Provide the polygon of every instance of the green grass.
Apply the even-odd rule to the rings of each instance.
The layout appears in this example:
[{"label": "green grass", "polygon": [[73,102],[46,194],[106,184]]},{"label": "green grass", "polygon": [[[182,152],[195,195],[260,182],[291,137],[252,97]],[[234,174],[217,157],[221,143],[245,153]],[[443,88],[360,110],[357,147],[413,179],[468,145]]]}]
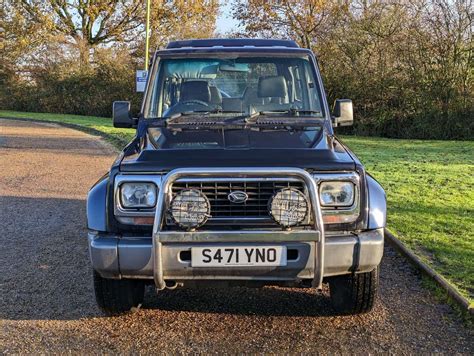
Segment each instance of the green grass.
[{"label": "green grass", "polygon": [[73,126],[84,129],[84,131],[92,132],[103,136],[109,139],[116,147],[121,148],[133,138],[135,134],[135,129],[120,129],[112,127],[112,121],[110,118],[106,118],[90,116],[84,116],[64,114],[32,113],[0,110],[0,117],[8,118],[29,119],[50,122],[56,122]]},{"label": "green grass", "polygon": [[358,156],[367,168],[386,190],[388,203],[388,228],[421,258],[458,288],[472,303],[474,299],[474,142],[462,141],[402,140],[360,137],[344,137],[344,141]]},{"label": "green grass", "polygon": [[[357,154],[368,170],[380,182],[387,192],[388,206],[388,228],[393,232],[410,248],[427,263],[458,288],[458,290],[472,302],[474,301],[474,142],[403,140],[361,137],[344,137],[344,141]],[[114,129],[110,119],[83,116],[50,114],[22,113],[10,111],[0,111],[0,117],[29,118],[79,126],[102,133],[106,137],[114,137],[116,145],[123,146],[123,142],[131,140],[135,130]]]}]

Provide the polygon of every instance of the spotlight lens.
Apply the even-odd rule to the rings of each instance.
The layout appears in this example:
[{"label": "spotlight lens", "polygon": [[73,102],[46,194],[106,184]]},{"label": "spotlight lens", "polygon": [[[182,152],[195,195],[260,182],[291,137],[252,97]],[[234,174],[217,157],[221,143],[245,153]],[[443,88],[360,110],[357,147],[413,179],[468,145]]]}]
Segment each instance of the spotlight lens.
[{"label": "spotlight lens", "polygon": [[274,195],[270,202],[270,212],[276,222],[285,227],[295,226],[302,223],[308,215],[308,202],[306,197],[303,193],[295,189],[289,188],[287,189],[282,189]]},{"label": "spotlight lens", "polygon": [[203,225],[210,216],[210,203],[206,196],[197,190],[188,189],[190,190],[181,190],[172,200],[170,208],[171,215],[175,222],[181,227],[187,229],[192,229]]}]

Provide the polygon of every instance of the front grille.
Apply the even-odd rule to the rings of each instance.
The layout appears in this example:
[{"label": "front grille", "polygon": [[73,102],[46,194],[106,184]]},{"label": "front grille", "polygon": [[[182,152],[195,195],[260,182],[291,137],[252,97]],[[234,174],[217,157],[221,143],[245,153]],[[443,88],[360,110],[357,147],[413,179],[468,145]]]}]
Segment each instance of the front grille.
[{"label": "front grille", "polygon": [[[195,189],[201,191],[209,199],[211,207],[211,217],[206,225],[211,225],[216,223],[235,224],[240,224],[243,222],[250,222],[254,219],[271,222],[271,218],[268,209],[268,205],[269,201],[274,194],[280,190],[286,188],[293,188],[304,192],[304,183],[299,181],[271,180],[260,181],[256,180],[236,181],[199,181],[177,182],[173,184],[172,189],[173,196],[183,189]],[[237,191],[245,192],[248,196],[247,202],[242,203],[232,203],[228,197],[230,193]]]}]

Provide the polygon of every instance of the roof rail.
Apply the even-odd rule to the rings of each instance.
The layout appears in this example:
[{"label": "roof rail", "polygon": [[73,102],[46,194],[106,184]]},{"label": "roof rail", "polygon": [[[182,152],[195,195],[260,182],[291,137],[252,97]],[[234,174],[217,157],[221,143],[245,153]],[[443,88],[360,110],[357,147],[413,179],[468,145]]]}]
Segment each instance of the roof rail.
[{"label": "roof rail", "polygon": [[257,47],[276,47],[299,48],[295,41],[289,40],[261,39],[198,39],[196,40],[185,40],[175,41],[169,42],[166,48],[169,49],[174,49],[188,47],[186,48],[207,47],[242,47],[246,46]]}]

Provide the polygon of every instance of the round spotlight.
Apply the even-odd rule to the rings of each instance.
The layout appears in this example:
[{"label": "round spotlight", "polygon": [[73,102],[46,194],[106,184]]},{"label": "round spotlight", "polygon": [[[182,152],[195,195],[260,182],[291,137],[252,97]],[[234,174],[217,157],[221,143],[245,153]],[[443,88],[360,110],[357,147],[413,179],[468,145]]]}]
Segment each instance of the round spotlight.
[{"label": "round spotlight", "polygon": [[210,216],[210,203],[206,196],[197,190],[189,189],[182,190],[172,199],[170,207],[170,212],[173,219],[179,226],[185,229],[193,229],[203,225]]},{"label": "round spotlight", "polygon": [[269,202],[269,207],[270,213],[276,222],[285,227],[289,227],[299,225],[306,219],[308,212],[308,201],[305,195],[298,190],[290,188],[285,188],[276,193]]}]

